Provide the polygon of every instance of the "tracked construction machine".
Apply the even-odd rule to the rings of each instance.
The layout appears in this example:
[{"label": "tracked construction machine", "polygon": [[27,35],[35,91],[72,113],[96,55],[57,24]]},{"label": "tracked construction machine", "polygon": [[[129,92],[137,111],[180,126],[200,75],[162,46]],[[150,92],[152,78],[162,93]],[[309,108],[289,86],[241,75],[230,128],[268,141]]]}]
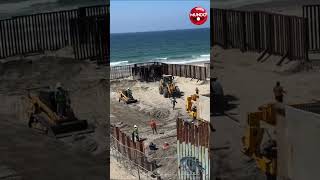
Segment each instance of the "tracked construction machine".
[{"label": "tracked construction machine", "polygon": [[174,77],[171,75],[162,75],[162,77],[159,84],[159,93],[165,97],[165,98],[174,97],[181,97],[181,93],[179,88],[175,84],[173,81]]},{"label": "tracked construction machine", "polygon": [[135,103],[137,102],[137,99],[134,99],[132,93],[130,89],[126,89],[128,90],[119,90],[118,92],[119,102],[122,101],[126,103],[126,104]]},{"label": "tracked construction machine", "polygon": [[89,127],[87,120],[80,120],[75,116],[73,111],[71,107],[69,106],[66,107],[65,113],[62,117],[57,114],[56,104],[54,96],[54,92],[47,89],[45,90],[41,90],[34,92],[28,91],[27,99],[29,104],[28,115],[28,126],[45,134],[49,136],[59,138],[73,135],[78,134],[82,134],[94,132],[93,128]]},{"label": "tracked construction machine", "polygon": [[266,133],[266,129],[261,127],[261,122],[265,122],[269,125],[274,126],[276,125],[276,111],[273,103],[258,107],[259,111],[255,112],[248,113],[248,117],[247,121],[248,125],[246,129],[245,134],[242,138],[243,148],[243,153],[248,156],[254,159],[259,169],[266,174],[268,180],[275,180],[277,173],[277,151],[276,147],[277,147],[276,141],[269,136],[269,140],[263,143],[263,138]]}]

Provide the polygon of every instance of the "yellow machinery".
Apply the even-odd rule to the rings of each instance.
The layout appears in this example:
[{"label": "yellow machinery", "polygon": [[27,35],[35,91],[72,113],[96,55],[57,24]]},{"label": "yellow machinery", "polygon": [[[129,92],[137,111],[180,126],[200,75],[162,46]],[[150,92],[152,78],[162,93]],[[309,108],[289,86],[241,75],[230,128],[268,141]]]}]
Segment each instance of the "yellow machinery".
[{"label": "yellow machinery", "polygon": [[251,157],[256,161],[258,168],[262,170],[267,176],[267,180],[276,179],[277,170],[277,161],[276,140],[270,140],[266,143],[262,144],[265,146],[263,148],[261,147],[264,133],[265,133],[265,129],[261,128],[260,124],[261,120],[270,125],[275,126],[276,124],[276,115],[275,111],[274,104],[267,104],[267,105],[259,107],[259,111],[257,112],[248,113],[248,118],[247,120],[248,126],[245,132],[245,136],[242,139],[243,146],[243,151],[247,156]]},{"label": "yellow machinery", "polygon": [[137,100],[133,98],[131,91],[132,90],[119,90],[118,92],[119,102],[122,101],[123,101],[128,104],[130,103],[134,103],[138,101]]},{"label": "yellow machinery", "polygon": [[161,95],[162,93],[165,98],[172,97],[181,97],[181,93],[178,87],[173,83],[173,79],[174,79],[172,75],[162,75],[162,77],[159,84],[159,92]]},{"label": "yellow machinery", "polygon": [[195,94],[194,95],[188,96],[186,99],[186,110],[189,115],[194,119],[198,118],[197,117],[197,108],[195,104],[195,103],[199,98],[199,96]]},{"label": "yellow machinery", "polygon": [[75,116],[71,107],[66,107],[66,111],[64,116],[60,117],[56,112],[56,106],[54,100],[54,92],[50,91],[39,91],[35,94],[28,93],[28,101],[30,105],[30,109],[28,111],[28,119],[29,117],[28,125],[29,127],[40,131],[50,136],[58,138],[63,137],[70,136],[76,134],[80,134],[93,132],[94,130],[88,126],[87,120],[78,120]]}]

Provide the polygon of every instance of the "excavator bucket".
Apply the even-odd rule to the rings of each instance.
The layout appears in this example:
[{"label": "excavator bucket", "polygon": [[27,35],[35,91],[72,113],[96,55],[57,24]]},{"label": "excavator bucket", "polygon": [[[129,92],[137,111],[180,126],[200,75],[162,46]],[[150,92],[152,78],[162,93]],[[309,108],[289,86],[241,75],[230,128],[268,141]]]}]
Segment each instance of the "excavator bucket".
[{"label": "excavator bucket", "polygon": [[81,134],[85,134],[94,132],[94,129],[91,127],[89,127],[88,122],[85,120],[76,120],[74,121],[64,122],[54,126],[51,126],[51,132],[47,134],[51,135],[55,136],[53,137],[60,138],[74,135]]}]

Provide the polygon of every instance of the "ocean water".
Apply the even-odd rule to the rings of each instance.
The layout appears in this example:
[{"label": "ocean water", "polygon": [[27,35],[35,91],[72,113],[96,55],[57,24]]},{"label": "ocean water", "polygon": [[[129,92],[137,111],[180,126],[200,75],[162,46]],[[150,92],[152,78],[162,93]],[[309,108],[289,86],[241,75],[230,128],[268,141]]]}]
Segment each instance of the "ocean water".
[{"label": "ocean water", "polygon": [[158,62],[181,64],[196,62],[209,61],[210,57],[210,28],[203,28],[201,29],[177,30],[168,31],[148,32],[129,33],[111,34],[110,44],[111,54],[110,58],[111,66],[123,65],[136,63],[151,62],[157,61]]}]

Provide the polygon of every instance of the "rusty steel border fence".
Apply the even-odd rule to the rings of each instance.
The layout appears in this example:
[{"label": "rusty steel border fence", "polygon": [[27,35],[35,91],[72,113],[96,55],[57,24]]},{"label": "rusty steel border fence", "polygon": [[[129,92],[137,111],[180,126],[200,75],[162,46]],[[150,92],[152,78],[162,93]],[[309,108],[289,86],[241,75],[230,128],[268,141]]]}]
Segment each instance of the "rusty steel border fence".
[{"label": "rusty steel border fence", "polygon": [[111,145],[115,147],[117,150],[119,152],[130,160],[134,162],[140,166],[144,169],[148,171],[152,171],[156,168],[154,162],[150,162],[145,154],[144,144],[143,142],[135,141],[137,142],[132,141],[131,137],[122,132],[121,131],[119,127],[112,126],[111,129],[112,131],[111,136],[114,137],[110,139],[111,141]]},{"label": "rusty steel border fence", "polygon": [[307,25],[307,19],[302,17],[282,15],[278,14],[264,12],[232,10],[228,9],[217,9],[213,8],[211,13],[213,21],[213,30],[211,39],[213,42],[212,46],[218,45],[226,49],[229,48],[238,48],[242,51],[249,51],[262,52],[274,55],[279,55],[287,58],[291,60],[308,60],[308,52],[309,48],[308,44]]},{"label": "rusty steel border fence", "polygon": [[75,59],[82,60],[86,59],[97,60],[97,64],[109,64],[110,60],[110,51],[109,47],[110,41],[109,42],[110,37],[109,32],[109,16],[90,16],[88,17],[84,17],[71,20],[70,24],[70,28],[73,50],[75,55]]},{"label": "rusty steel border fence", "polygon": [[46,50],[57,50],[72,45],[71,38],[72,40],[72,35],[70,31],[70,23],[72,19],[90,16],[98,16],[109,15],[109,5],[101,5],[99,6],[83,7],[76,9],[52,12],[42,13],[23,16],[17,16],[7,19],[0,20],[0,58],[5,58],[13,56],[42,52]]},{"label": "rusty steel border fence", "polygon": [[[151,78],[152,79],[157,80],[157,77],[161,76],[163,74],[168,74],[170,75],[183,77],[195,79],[204,81],[205,80],[210,77],[209,76],[209,71],[206,66],[187,65],[181,64],[168,64],[157,62],[154,62],[150,63],[144,63],[131,65],[119,66],[115,66],[111,67],[110,75],[110,79],[117,79],[126,78],[134,75],[134,79],[138,79],[143,81],[147,81]],[[156,69],[156,72],[151,73],[151,71],[155,71]]]},{"label": "rusty steel border fence", "polygon": [[197,173],[197,178],[204,179],[210,179],[210,150],[209,146],[210,136],[210,127],[209,122],[205,122],[199,121],[193,123],[185,121],[179,117],[176,121],[177,131],[177,145],[178,163],[180,167],[179,170],[179,179],[190,179],[190,172],[186,172],[186,170],[191,168],[181,168],[189,163],[181,162],[186,160],[186,158],[190,158],[195,161],[199,163],[201,170],[201,174]]},{"label": "rusty steel border fence", "polygon": [[319,53],[320,49],[320,4],[313,4],[311,5],[305,5],[302,7],[303,11],[303,17],[306,18],[307,18],[308,28],[308,32],[307,30],[310,51],[314,51],[314,52],[318,51]]}]

